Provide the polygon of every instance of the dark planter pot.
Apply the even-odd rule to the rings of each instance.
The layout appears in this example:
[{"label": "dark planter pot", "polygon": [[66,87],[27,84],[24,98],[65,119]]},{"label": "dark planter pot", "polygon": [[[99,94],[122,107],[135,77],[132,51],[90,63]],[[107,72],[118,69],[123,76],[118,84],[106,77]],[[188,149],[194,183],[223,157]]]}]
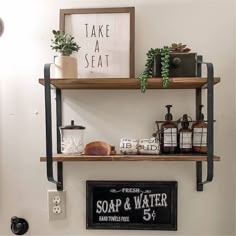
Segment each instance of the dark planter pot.
[{"label": "dark planter pot", "polygon": [[[195,53],[171,53],[170,56],[170,61],[169,68],[170,72],[169,77],[196,77],[196,65],[197,67],[196,60],[197,54]],[[154,57],[152,74],[152,77],[161,77],[161,55],[159,54],[155,56]]]}]

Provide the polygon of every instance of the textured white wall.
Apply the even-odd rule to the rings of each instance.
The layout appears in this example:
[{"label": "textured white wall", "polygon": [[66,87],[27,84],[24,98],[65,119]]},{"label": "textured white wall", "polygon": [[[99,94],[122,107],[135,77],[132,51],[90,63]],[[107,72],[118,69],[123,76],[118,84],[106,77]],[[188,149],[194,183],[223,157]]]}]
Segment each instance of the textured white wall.
[{"label": "textured white wall", "polygon": [[[235,222],[234,160],[235,132],[235,72],[234,68],[235,38],[234,17],[235,13],[233,0],[207,0],[203,1],[185,0],[119,0],[83,0],[51,1],[9,0],[0,2],[0,15],[5,21],[5,32],[0,41],[0,75],[1,85],[0,168],[0,235],[10,235],[10,217],[14,215],[25,217],[30,223],[29,235],[174,235],[233,235]],[[221,76],[222,82],[215,87],[215,149],[215,153],[222,157],[222,161],[215,164],[214,181],[205,187],[204,192],[195,192],[195,163],[189,163],[85,163],[66,163],[64,172],[67,195],[67,219],[62,221],[50,222],[47,217],[47,190],[56,188],[47,182],[45,164],[39,162],[39,157],[45,153],[44,101],[43,87],[38,84],[38,78],[43,76],[43,65],[47,62],[51,62],[54,54],[50,49],[51,30],[59,28],[59,8],[108,7],[119,7],[122,6],[136,6],[136,77],[142,71],[145,60],[145,53],[151,47],[158,47],[175,42],[186,42],[194,51],[204,55],[205,60],[214,62],[216,76]],[[148,91],[143,95],[138,91],[64,91],[63,95],[64,125],[72,119],[86,126],[86,141],[103,140],[118,145],[120,137],[149,137],[155,129],[154,120],[163,119],[165,112],[164,105],[173,104],[173,116],[178,119],[184,112],[194,117],[194,91]],[[85,229],[85,180],[177,180],[179,184],[178,195],[178,232],[146,231],[89,231]]]}]

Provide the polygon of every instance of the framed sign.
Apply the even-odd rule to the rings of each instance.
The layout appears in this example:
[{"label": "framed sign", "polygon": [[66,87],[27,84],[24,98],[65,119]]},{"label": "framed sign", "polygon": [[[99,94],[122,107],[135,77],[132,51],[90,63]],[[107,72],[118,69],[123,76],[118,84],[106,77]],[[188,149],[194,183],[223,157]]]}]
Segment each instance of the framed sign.
[{"label": "framed sign", "polygon": [[65,32],[74,36],[76,41],[81,47],[76,56],[78,59],[78,73],[80,78],[134,78],[134,33],[135,21],[134,17],[135,11],[134,7],[123,8],[101,8],[79,9],[60,9],[60,30]]},{"label": "framed sign", "polygon": [[157,230],[177,230],[177,181],[160,181],[162,182],[154,181],[87,181],[87,187],[86,194],[87,192],[86,211],[86,223],[87,229],[110,229]]}]

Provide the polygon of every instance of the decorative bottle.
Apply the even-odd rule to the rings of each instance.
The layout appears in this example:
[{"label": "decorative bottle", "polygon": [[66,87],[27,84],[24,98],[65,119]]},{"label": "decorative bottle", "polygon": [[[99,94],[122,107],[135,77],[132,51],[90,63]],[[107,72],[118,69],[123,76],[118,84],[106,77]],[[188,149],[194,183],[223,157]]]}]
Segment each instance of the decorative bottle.
[{"label": "decorative bottle", "polygon": [[199,116],[198,121],[197,121],[192,125],[193,135],[193,151],[196,153],[207,153],[208,148],[207,147],[207,123],[204,122],[204,116],[202,112],[203,105],[200,105],[200,112]]},{"label": "decorative bottle", "polygon": [[173,117],[171,113],[170,112],[170,107],[171,109],[172,105],[166,105],[167,110],[167,114],[165,116],[165,121],[162,125],[161,127],[162,147],[162,152],[166,154],[178,153],[177,152],[177,125],[172,121]]},{"label": "decorative bottle", "polygon": [[179,147],[180,153],[191,153],[192,151],[192,131],[189,127],[188,115],[184,113],[181,123],[182,128],[179,131]]}]

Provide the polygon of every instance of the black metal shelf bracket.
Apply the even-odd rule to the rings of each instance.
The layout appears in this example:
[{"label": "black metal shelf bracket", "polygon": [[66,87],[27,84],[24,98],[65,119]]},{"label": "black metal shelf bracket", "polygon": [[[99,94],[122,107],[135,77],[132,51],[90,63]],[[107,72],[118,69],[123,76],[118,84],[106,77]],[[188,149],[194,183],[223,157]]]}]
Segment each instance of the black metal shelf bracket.
[{"label": "black metal shelf bracket", "polygon": [[[46,157],[47,175],[48,181],[53,183],[57,185],[57,190],[62,192],[63,188],[63,162],[57,162],[57,180],[54,179],[53,170],[53,165],[52,138],[52,119],[51,98],[51,92],[50,73],[51,63],[45,64],[44,71],[45,103],[45,113],[46,135]],[[61,140],[60,139],[60,134],[59,127],[61,126],[62,122],[61,96],[61,90],[57,89],[56,90],[56,118],[57,122],[56,126],[57,130],[57,152],[59,153],[61,152],[60,147]]]},{"label": "black metal shelf bracket", "polygon": [[[208,126],[207,133],[207,143],[208,147],[207,160],[207,171],[206,180],[202,182],[202,162],[197,162],[196,165],[197,191],[203,191],[203,185],[208,183],[212,181],[213,179],[213,174],[214,164],[213,159],[214,151],[214,124],[213,126],[214,120],[214,71],[213,64],[204,62],[203,63],[202,56],[198,56],[197,61],[197,76],[200,77],[202,76],[202,65],[206,65],[207,71],[207,122]],[[196,119],[200,118],[198,116],[201,103],[202,100],[201,95],[201,89],[196,89]]]}]

